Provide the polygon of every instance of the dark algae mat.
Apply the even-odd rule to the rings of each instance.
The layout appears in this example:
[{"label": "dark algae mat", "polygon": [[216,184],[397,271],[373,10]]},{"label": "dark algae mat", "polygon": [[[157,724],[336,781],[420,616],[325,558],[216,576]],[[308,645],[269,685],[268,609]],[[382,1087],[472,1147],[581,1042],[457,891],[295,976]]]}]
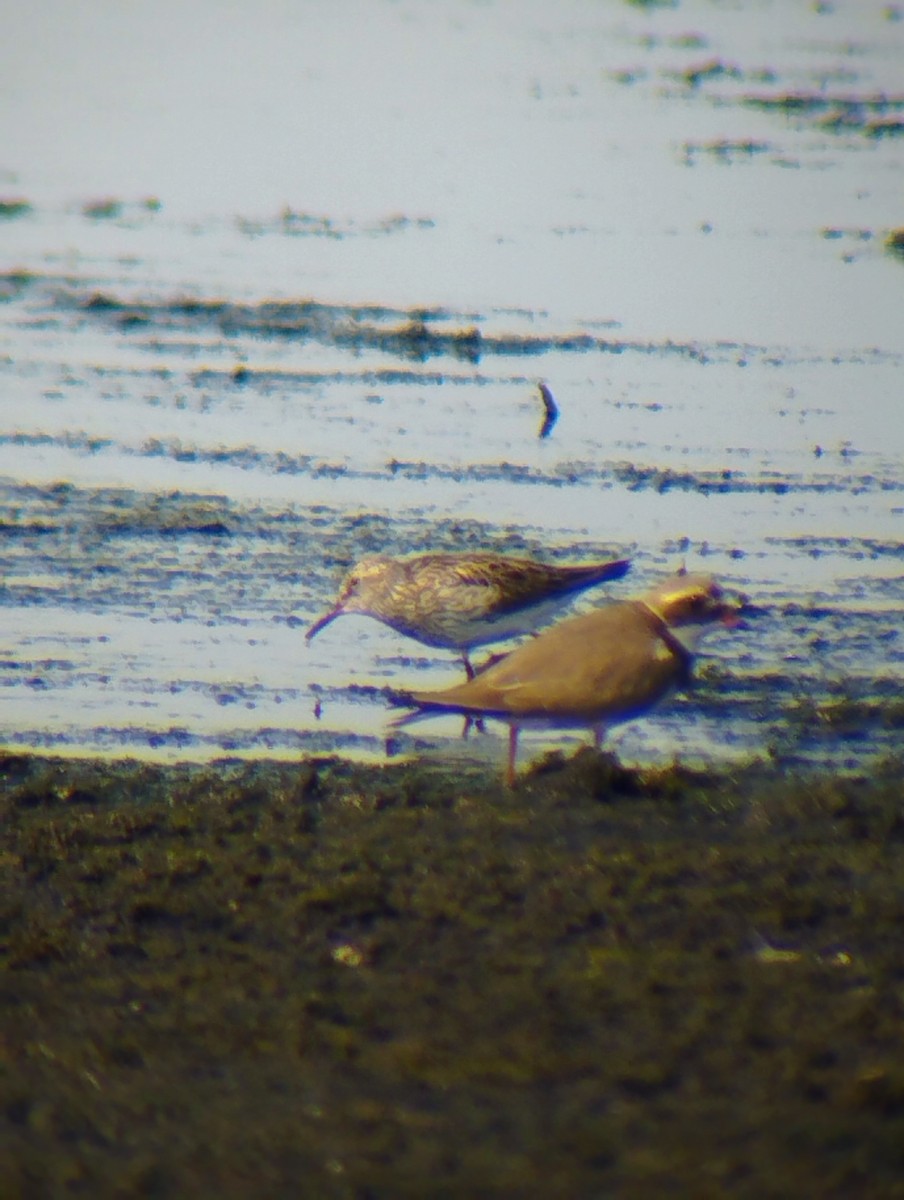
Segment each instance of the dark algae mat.
[{"label": "dark algae mat", "polygon": [[57,1197],[303,1197],[366,1200],[403,1197],[903,1197],[904,1193],[904,792],[901,761],[856,776],[788,775],[768,766],[632,771],[607,756],[586,751],[542,760],[508,793],[485,767],[409,763],[363,767],[338,758],[168,767],[9,755],[0,759],[0,920],[2,1031],[0,1190],[5,1200]]}]

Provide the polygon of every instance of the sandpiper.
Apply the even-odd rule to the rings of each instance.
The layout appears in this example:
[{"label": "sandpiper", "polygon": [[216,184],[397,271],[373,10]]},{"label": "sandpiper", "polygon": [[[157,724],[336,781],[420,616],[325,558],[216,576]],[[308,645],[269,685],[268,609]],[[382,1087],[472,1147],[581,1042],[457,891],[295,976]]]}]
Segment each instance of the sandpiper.
[{"label": "sandpiper", "polygon": [[641,598],[611,603],[592,612],[566,619],[520,647],[467,682],[440,692],[412,692],[409,699],[419,710],[396,721],[400,726],[429,714],[447,712],[506,720],[510,731],[506,783],[514,785],[518,735],[520,728],[591,728],[598,747],[607,726],[641,716],[673,690],[689,683],[695,644],[700,635],[719,621],[729,626],[737,623],[737,605],[727,602],[719,585],[709,576],[680,573],[665,580]]},{"label": "sandpiper", "polygon": [[577,594],[591,586],[623,577],[631,567],[627,559],[582,565],[549,565],[534,560],[489,553],[430,553],[404,557],[376,555],[362,559],[345,577],[334,605],[305,632],[308,641],[340,615],[354,613],[371,616],[402,634],[434,647],[458,651],[469,680],[475,676],[468,652],[478,646],[534,631]]}]

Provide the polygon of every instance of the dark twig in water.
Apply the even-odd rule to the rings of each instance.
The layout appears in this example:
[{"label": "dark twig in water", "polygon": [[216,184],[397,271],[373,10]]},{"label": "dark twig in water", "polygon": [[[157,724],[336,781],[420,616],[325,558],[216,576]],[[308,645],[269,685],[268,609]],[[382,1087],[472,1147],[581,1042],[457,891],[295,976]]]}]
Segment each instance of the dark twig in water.
[{"label": "dark twig in water", "polygon": [[546,438],[552,430],[558,418],[559,410],[551,391],[545,382],[540,381],[538,386],[545,410],[544,419],[538,434],[539,438]]}]

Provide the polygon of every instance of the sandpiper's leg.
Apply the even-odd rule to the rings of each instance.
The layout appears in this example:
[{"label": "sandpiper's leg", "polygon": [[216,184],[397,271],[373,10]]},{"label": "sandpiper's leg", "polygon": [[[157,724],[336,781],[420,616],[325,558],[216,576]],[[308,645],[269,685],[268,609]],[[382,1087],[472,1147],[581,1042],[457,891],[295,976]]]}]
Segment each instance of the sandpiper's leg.
[{"label": "sandpiper's leg", "polygon": [[513,788],[515,784],[516,775],[515,771],[517,752],[518,726],[515,723],[511,723],[509,730],[509,748],[506,775],[506,787]]},{"label": "sandpiper's leg", "polygon": [[594,747],[597,751],[601,749],[606,730],[605,726],[601,724],[601,725],[594,726],[593,732],[594,742]]},{"label": "sandpiper's leg", "polygon": [[482,717],[465,714],[461,737],[463,740],[467,740],[472,728],[481,733],[485,733],[485,725]]},{"label": "sandpiper's leg", "polygon": [[[468,715],[465,718],[462,733],[462,739],[467,739],[473,725],[479,733],[484,731],[484,725],[481,718]],[[468,680],[474,679],[476,673],[471,663],[466,650],[461,656]]]}]

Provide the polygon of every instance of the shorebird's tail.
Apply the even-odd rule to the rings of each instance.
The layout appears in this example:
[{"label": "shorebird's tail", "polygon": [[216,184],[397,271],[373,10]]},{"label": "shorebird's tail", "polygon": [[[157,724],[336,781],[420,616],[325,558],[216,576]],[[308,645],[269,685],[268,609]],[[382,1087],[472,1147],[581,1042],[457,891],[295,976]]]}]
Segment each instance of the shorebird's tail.
[{"label": "shorebird's tail", "polygon": [[395,717],[389,721],[389,728],[394,729],[401,729],[413,724],[433,714],[428,710],[416,709],[415,710]]},{"label": "shorebird's tail", "polygon": [[407,707],[413,710],[395,717],[389,722],[391,728],[402,728],[432,716],[447,714],[476,718],[484,715],[465,706],[459,707],[453,703],[430,699],[425,693],[420,696],[411,692],[389,692],[387,697],[392,707]]},{"label": "shorebird's tail", "polygon": [[631,560],[624,559],[595,564],[570,566],[564,569],[555,591],[562,594],[581,591],[591,586],[622,579],[631,570]]},{"label": "shorebird's tail", "polygon": [[609,561],[593,570],[592,575],[594,582],[608,582],[622,579],[631,569],[631,560],[627,559]]},{"label": "shorebird's tail", "polygon": [[407,708],[413,710],[395,716],[390,720],[389,725],[393,729],[407,726],[430,714],[414,697],[412,693],[407,691],[390,690],[386,692],[386,697],[391,707],[396,708]]}]

